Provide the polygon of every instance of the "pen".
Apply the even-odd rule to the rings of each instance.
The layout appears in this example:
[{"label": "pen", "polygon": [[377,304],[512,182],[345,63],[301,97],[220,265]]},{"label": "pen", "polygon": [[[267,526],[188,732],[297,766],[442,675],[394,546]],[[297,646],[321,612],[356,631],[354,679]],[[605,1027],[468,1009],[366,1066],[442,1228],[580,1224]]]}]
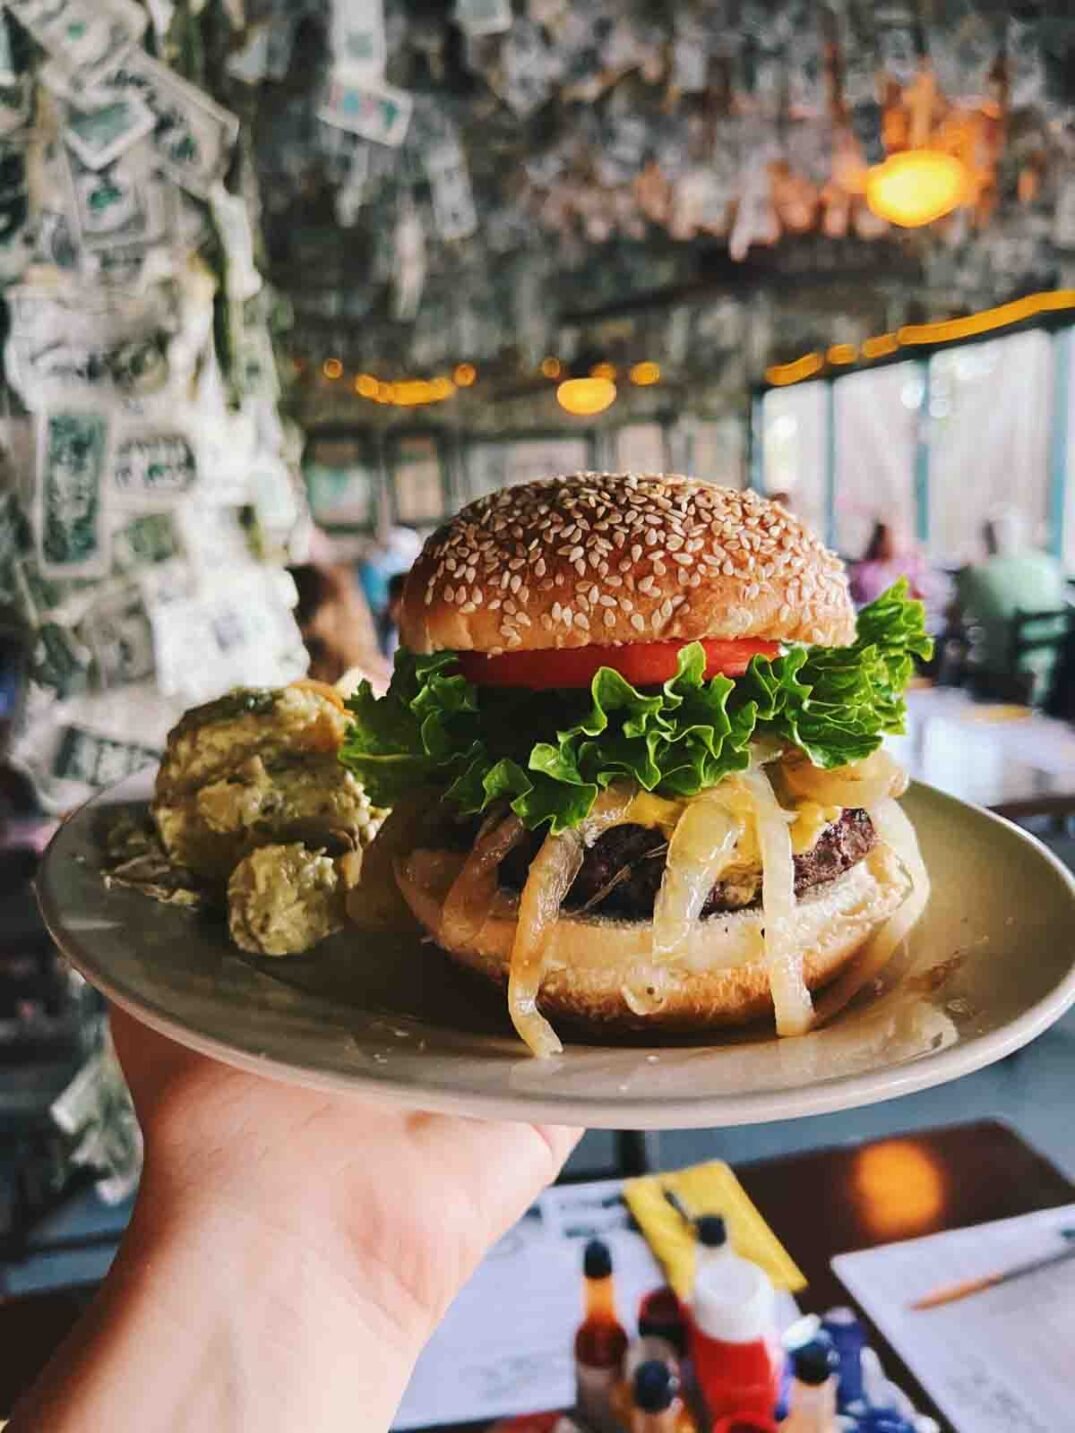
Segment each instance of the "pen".
[{"label": "pen", "polygon": [[1075,1243],[1062,1250],[1013,1267],[1007,1270],[997,1272],[936,1289],[908,1305],[911,1311],[920,1311],[935,1308],[967,1297],[979,1292],[1011,1281],[1037,1271],[1075,1258]]},{"label": "pen", "polygon": [[685,1223],[694,1231],[696,1225],[696,1219],[675,1190],[663,1187],[662,1192],[665,1199]]}]

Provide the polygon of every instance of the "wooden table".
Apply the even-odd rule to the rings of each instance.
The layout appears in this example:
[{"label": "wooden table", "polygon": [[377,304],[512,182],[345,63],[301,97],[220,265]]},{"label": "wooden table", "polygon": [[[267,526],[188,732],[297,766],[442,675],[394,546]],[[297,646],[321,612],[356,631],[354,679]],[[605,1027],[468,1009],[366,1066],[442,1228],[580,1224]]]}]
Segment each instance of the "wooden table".
[{"label": "wooden table", "polygon": [[[839,1253],[1052,1207],[1075,1199],[1075,1186],[1012,1131],[997,1122],[982,1122],[932,1130],[860,1145],[819,1150],[742,1166],[737,1170],[742,1184],[807,1277],[810,1287],[797,1298],[806,1310],[819,1312],[849,1300],[830,1270],[830,1259]],[[8,1415],[17,1393],[31,1381],[79,1313],[86,1295],[63,1293],[0,1304],[0,1419]],[[923,1412],[935,1410],[912,1376],[875,1333],[872,1338],[891,1376],[907,1390]]]},{"label": "wooden table", "polygon": [[[737,1171],[742,1184],[806,1276],[809,1287],[796,1297],[805,1311],[818,1312],[850,1300],[831,1270],[830,1261],[837,1254],[1023,1214],[1075,1201],[1075,1185],[1008,1127],[988,1121],[929,1130],[854,1146],[816,1151],[742,1166]],[[910,1395],[920,1410],[944,1421],[909,1370],[864,1319],[889,1376]]]}]

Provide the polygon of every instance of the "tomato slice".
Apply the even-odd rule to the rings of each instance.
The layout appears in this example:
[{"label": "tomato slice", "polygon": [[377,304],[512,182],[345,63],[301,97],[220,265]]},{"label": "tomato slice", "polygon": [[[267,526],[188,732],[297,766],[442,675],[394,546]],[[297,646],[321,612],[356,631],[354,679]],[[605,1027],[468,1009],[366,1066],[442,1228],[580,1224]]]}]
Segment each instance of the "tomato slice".
[{"label": "tomato slice", "polygon": [[[507,652],[494,656],[473,652],[459,652],[460,669],[467,680],[478,685],[527,688],[534,690],[588,687],[597,671],[605,665],[618,671],[630,684],[640,687],[659,685],[676,674],[678,653],[687,642],[672,640],[633,643],[620,646],[591,645],[577,648]],[[721,673],[731,677],[743,675],[754,655],[773,657],[779,655],[779,643],[758,639],[701,639],[706,653],[706,677]]]}]

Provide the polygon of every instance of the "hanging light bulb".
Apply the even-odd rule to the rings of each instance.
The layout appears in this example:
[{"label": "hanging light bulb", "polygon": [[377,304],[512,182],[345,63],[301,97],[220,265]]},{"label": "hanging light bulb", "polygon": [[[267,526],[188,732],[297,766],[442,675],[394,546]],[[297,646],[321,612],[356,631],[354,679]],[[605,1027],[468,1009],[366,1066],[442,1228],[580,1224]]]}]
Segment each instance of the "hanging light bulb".
[{"label": "hanging light bulb", "polygon": [[658,363],[651,361],[642,361],[633,365],[630,370],[629,375],[631,382],[637,386],[651,386],[660,382],[661,376],[661,370]]},{"label": "hanging light bulb", "polygon": [[589,376],[567,379],[559,384],[556,391],[557,401],[565,411],[577,416],[590,416],[604,411],[612,405],[617,395],[616,385],[609,378]]},{"label": "hanging light bulb", "polygon": [[338,357],[330,357],[325,359],[322,368],[323,373],[326,378],[330,380],[337,380],[343,375],[343,363]]},{"label": "hanging light bulb", "polygon": [[870,210],[878,216],[901,227],[919,227],[933,222],[965,203],[970,191],[969,175],[964,164],[955,156],[939,150],[920,148],[900,151],[868,169],[865,184],[865,197]]},{"label": "hanging light bulb", "polygon": [[455,385],[465,388],[473,385],[477,378],[477,369],[471,362],[462,362],[457,364],[452,375]]}]

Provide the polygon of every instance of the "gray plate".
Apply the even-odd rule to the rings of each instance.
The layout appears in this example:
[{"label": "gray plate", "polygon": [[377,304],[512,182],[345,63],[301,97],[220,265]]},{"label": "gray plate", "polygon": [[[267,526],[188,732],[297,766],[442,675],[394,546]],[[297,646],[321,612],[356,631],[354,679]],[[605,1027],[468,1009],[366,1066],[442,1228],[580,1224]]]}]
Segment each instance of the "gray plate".
[{"label": "gray plate", "polygon": [[63,825],[47,852],[38,885],[48,929],[74,965],[111,999],[187,1046],[273,1078],[324,1088],[363,1090],[419,1107],[506,1118],[568,1122],[599,1128],[721,1126],[815,1114],[898,1096],[961,1076],[1008,1054],[1038,1035],[1075,1001],[1075,880],[1041,844],[1014,826],[925,786],[914,785],[905,800],[932,876],[933,894],[904,961],[891,968],[883,985],[810,1036],[779,1042],[768,1028],[660,1045],[568,1045],[562,1056],[544,1062],[531,1058],[513,1035],[500,994],[475,984],[426,943],[345,931],[306,956],[274,961],[245,958],[232,947],[222,926],[205,915],[160,905],[132,890],[106,890],[101,877],[102,829],[123,805],[146,803],[154,774],[145,771],[98,797]]}]

